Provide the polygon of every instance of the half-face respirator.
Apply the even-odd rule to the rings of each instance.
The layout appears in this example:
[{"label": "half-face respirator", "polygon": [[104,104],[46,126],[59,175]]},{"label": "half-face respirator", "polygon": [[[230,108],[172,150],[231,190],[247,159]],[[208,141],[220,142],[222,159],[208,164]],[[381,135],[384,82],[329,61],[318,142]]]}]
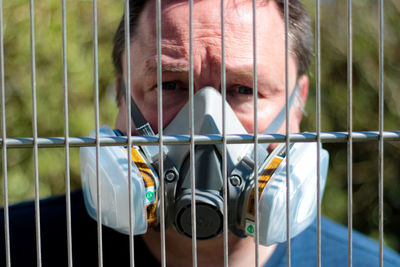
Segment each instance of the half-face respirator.
[{"label": "half-face respirator", "polygon": [[[191,208],[191,194],[194,189],[196,204],[196,227],[198,239],[209,239],[217,236],[223,232],[223,199],[222,144],[213,145],[196,145],[194,158],[195,189],[191,188],[190,152],[189,145],[169,145],[163,147],[164,173],[159,173],[158,146],[132,146],[131,151],[131,162],[128,162],[127,148],[123,146],[106,146],[100,148],[99,165],[99,178],[101,185],[101,216],[103,224],[125,234],[129,234],[129,203],[128,164],[131,165],[131,177],[133,225],[133,233],[137,235],[146,233],[148,227],[158,228],[160,221],[160,179],[164,179],[165,187],[165,201],[166,227],[172,227],[180,233],[191,238]],[[236,235],[242,237],[255,235],[255,196],[259,199],[259,244],[268,245],[286,240],[286,144],[280,144],[269,154],[267,150],[268,144],[257,144],[257,164],[254,164],[254,144],[228,144],[226,148],[228,197],[228,225],[230,231]],[[321,196],[325,183],[329,159],[328,152],[314,143],[293,143],[289,149],[289,181],[290,186],[289,205],[289,223],[291,237],[295,236],[311,224],[316,215],[317,179],[317,149],[320,150],[320,170]],[[222,134],[222,97],[218,91],[210,86],[198,91],[194,96],[194,132],[199,135]],[[85,147],[81,149],[81,175],[85,204],[90,216],[96,220],[98,211],[97,204],[96,148]],[[187,103],[164,130],[164,135],[189,135],[189,106]],[[226,102],[226,134],[248,134],[227,102]],[[120,132],[104,125],[100,130],[100,137],[119,136]],[[132,118],[137,127],[137,121],[144,119],[134,102]],[[153,134],[148,124],[144,123],[138,133]],[[281,114],[272,122],[280,127],[285,119]],[[258,196],[255,195],[254,176],[257,172]],[[90,137],[95,137],[95,132],[91,131]],[[293,91],[289,105],[293,103]]]}]

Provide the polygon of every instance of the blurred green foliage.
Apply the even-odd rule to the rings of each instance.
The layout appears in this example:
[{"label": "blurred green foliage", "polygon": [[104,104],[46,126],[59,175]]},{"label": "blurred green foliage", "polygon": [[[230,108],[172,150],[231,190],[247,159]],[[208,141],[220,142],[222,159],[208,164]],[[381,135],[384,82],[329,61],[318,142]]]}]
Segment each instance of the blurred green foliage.
[{"label": "blurred green foliage", "polygon": [[[347,117],[348,92],[347,87],[347,0],[326,0],[321,2],[321,125],[322,131],[344,131],[348,130]],[[364,0],[352,1],[353,49],[353,110],[353,131],[377,131],[379,127],[379,12],[378,1]],[[378,142],[363,142],[353,144],[353,222],[354,228],[375,238],[379,239],[378,202],[379,158],[378,149]],[[400,51],[400,2],[396,0],[384,1],[384,130],[400,130]],[[398,227],[400,220],[400,142],[386,142],[384,148],[384,227],[386,244],[400,251],[400,231]],[[323,214],[346,225],[347,221],[347,144],[324,144],[330,153],[330,166],[322,209]],[[302,131],[315,131],[316,112],[315,101],[316,89],[315,80],[316,74],[315,65],[310,68],[311,86],[306,110],[308,114],[303,120]],[[315,0],[304,1],[310,14],[315,18]]]},{"label": "blurred green foliage", "polygon": [[[61,1],[44,0],[35,2],[35,29],[38,132],[39,137],[64,136],[64,120],[62,62]],[[32,137],[32,101],[29,8],[28,0],[3,1],[7,137]],[[67,35],[69,122],[69,136],[86,136],[94,127],[94,74],[92,2],[87,0],[67,2]],[[347,126],[347,2],[343,0],[323,0],[321,6],[321,45],[322,131],[345,131]],[[378,130],[379,64],[378,56],[379,46],[378,1],[366,0],[353,0],[353,129],[359,131]],[[355,229],[378,239],[378,142],[373,142],[353,143],[353,221]],[[396,0],[385,0],[384,36],[385,130],[400,130],[400,2]],[[111,59],[112,37],[122,15],[122,1],[98,1],[98,19],[100,114],[100,123],[113,126],[117,112],[114,97],[114,74]],[[384,181],[385,242],[400,252],[400,197],[400,142],[386,142],[385,146]],[[347,144],[325,144],[331,157],[328,181],[322,208],[324,215],[347,225]],[[34,197],[33,149],[7,149],[9,202],[13,203]],[[65,157],[63,148],[39,149],[40,197],[65,193]],[[315,64],[308,73],[311,78],[310,93],[302,127],[302,131],[315,131]],[[79,150],[71,147],[71,186],[74,190],[80,187]],[[313,18],[315,14],[315,1],[303,0]],[[4,192],[2,187],[0,201],[2,205]]]},{"label": "blurred green foliage", "polygon": [[[38,127],[38,137],[64,136],[62,37],[61,1],[36,1],[35,12],[36,83]],[[23,137],[32,136],[32,104],[30,32],[29,1],[16,0],[18,1],[4,1],[4,34],[6,106],[7,137]],[[67,4],[67,38],[69,121],[69,136],[86,136],[94,127],[94,65],[92,1],[75,1]],[[114,73],[111,60],[112,40],[113,34],[122,15],[122,2],[118,4],[110,1],[98,1],[98,40],[99,46],[98,59],[99,63],[100,123],[113,125],[117,111],[114,99]],[[31,149],[8,149],[9,200],[13,202],[34,197],[33,153]],[[40,195],[45,196],[63,193],[65,189],[65,178],[64,149],[39,149]],[[71,188],[80,188],[79,149],[71,149]]]}]

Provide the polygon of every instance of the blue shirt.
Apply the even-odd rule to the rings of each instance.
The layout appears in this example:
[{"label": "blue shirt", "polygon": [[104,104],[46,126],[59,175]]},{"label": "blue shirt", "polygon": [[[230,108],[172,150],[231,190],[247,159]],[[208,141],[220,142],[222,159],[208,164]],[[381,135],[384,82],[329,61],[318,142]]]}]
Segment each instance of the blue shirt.
[{"label": "blue shirt", "polygon": [[[67,236],[65,195],[41,200],[40,204],[41,240],[41,254],[43,267],[48,266],[68,266],[67,250]],[[34,201],[29,201],[9,207],[11,266],[36,266],[35,216]],[[97,223],[89,217],[84,206],[83,196],[81,190],[71,194],[71,218],[73,266],[98,266],[97,245]],[[321,254],[323,267],[336,267],[347,266],[347,228],[342,226],[327,219],[322,219],[321,237],[322,249]],[[103,266],[129,266],[129,237],[104,226],[102,232],[103,256]],[[315,223],[293,239],[291,243],[291,262],[293,267],[316,266],[316,228]],[[379,250],[376,242],[354,231],[353,238],[353,266],[379,266]],[[135,236],[135,266],[156,266],[160,265],[147,248],[141,236]],[[279,244],[266,266],[271,267],[286,266],[286,243]],[[0,207],[0,266],[5,266],[4,210]],[[400,255],[385,247],[384,252],[384,267],[400,266]]]},{"label": "blue shirt", "polygon": [[[324,218],[321,221],[321,266],[326,267],[335,267],[348,266],[348,229],[345,227],[328,219]],[[317,266],[317,231],[316,222],[300,234],[291,240],[291,265],[294,267],[308,267]],[[353,245],[352,260],[353,266],[367,267],[372,266],[379,266],[379,246],[377,242],[353,230]],[[277,267],[286,266],[287,262],[286,243],[282,243],[277,246],[275,251],[266,266],[271,267]],[[384,267],[400,267],[400,258],[399,254],[390,249],[385,247],[383,252],[384,258]]]}]

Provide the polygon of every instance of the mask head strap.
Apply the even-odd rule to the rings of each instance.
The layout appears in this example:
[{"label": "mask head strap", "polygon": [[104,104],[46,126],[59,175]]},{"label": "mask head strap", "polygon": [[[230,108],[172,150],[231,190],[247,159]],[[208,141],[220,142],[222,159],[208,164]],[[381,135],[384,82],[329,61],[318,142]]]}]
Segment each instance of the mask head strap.
[{"label": "mask head strap", "polygon": [[[140,135],[145,136],[153,136],[155,135],[150,125],[146,120],[135,102],[132,96],[131,97],[130,101],[131,109],[131,118],[136,128]],[[120,78],[120,84],[122,89],[122,93],[125,101],[126,101],[126,87],[122,78]]]},{"label": "mask head strap", "polygon": [[[285,105],[284,105],[281,110],[275,118],[269,125],[263,133],[265,134],[270,133],[276,133],[281,127],[286,118],[286,116]],[[293,104],[298,88],[298,83],[296,83],[295,87],[289,99],[288,103],[289,107],[289,112]]]},{"label": "mask head strap", "polygon": [[[263,133],[265,134],[270,133],[277,133],[283,124],[286,118],[286,116],[285,105],[284,105],[278,114],[274,119],[269,125]],[[257,158],[258,166],[262,166],[261,165],[268,154],[267,148],[269,147],[269,143],[261,143],[263,144],[258,144],[259,148],[258,150],[257,148]],[[298,84],[297,82],[288,102],[290,112],[290,110],[293,104],[298,88]],[[253,160],[254,160],[254,148],[249,152],[248,156]]]}]

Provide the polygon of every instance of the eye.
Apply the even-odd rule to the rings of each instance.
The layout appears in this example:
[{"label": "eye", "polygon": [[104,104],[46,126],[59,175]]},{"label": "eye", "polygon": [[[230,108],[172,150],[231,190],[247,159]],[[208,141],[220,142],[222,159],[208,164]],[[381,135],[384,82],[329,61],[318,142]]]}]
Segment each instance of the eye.
[{"label": "eye", "polygon": [[252,95],[253,93],[253,89],[249,87],[245,86],[238,86],[235,91],[240,94],[247,95]]},{"label": "eye", "polygon": [[169,91],[178,90],[182,89],[182,87],[180,83],[175,81],[170,81],[166,82],[163,82],[162,85],[163,90]]},{"label": "eye", "polygon": [[229,90],[227,90],[227,100],[231,106],[235,106],[251,102],[252,100],[253,90],[254,92],[253,88],[242,85],[236,84],[237,85],[229,86]]}]

